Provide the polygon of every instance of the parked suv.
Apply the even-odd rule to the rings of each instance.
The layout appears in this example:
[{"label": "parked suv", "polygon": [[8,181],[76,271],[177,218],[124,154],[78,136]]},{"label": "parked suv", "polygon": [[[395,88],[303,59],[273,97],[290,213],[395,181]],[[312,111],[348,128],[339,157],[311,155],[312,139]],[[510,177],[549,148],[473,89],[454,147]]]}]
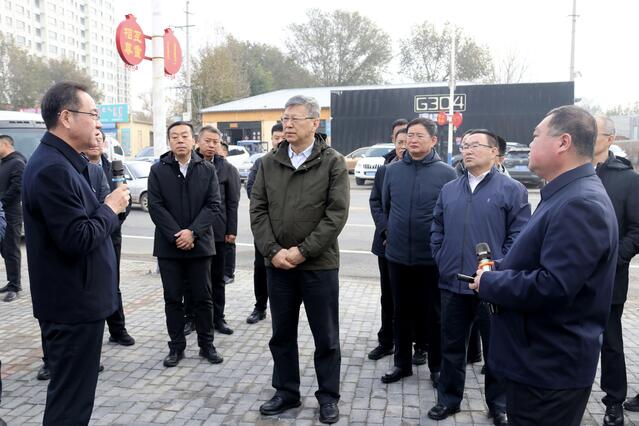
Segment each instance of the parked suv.
[{"label": "parked suv", "polygon": [[359,159],[355,167],[355,180],[357,185],[364,185],[367,180],[374,180],[375,175],[378,167],[384,164],[384,155],[396,148],[393,143],[382,143],[380,144],[376,144],[370,147],[363,157]]},{"label": "parked suv", "polygon": [[544,187],[544,181],[528,168],[530,148],[526,147],[518,147],[516,148],[512,148],[507,151],[504,165],[512,178],[517,180],[526,185],[529,185],[537,187]]},{"label": "parked suv", "polygon": [[9,111],[0,111],[0,134],[6,134],[12,137],[15,143],[15,149],[24,155],[28,160],[39,144],[42,137],[46,130],[46,127],[40,114],[34,113],[28,113]]}]

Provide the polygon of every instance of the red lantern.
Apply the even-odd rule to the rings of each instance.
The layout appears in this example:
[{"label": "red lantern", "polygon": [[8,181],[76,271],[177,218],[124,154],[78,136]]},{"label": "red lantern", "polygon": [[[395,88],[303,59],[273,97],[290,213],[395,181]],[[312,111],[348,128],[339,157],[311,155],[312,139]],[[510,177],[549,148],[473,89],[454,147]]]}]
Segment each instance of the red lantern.
[{"label": "red lantern", "polygon": [[171,75],[176,75],[181,66],[182,60],[182,51],[179,42],[170,28],[167,28],[163,37],[164,43],[164,69],[166,74]]},{"label": "red lantern", "polygon": [[140,26],[138,24],[135,17],[131,14],[127,14],[126,19],[119,24],[116,30],[116,44],[117,50],[120,56],[125,63],[132,66],[138,65],[145,57],[145,37]]},{"label": "red lantern", "polygon": [[440,111],[437,116],[437,122],[438,126],[443,126],[447,124],[448,122],[447,116],[445,112],[441,111]]},{"label": "red lantern", "polygon": [[461,113],[457,112],[454,112],[452,119],[452,122],[455,128],[456,128],[460,127],[463,121],[463,117]]}]

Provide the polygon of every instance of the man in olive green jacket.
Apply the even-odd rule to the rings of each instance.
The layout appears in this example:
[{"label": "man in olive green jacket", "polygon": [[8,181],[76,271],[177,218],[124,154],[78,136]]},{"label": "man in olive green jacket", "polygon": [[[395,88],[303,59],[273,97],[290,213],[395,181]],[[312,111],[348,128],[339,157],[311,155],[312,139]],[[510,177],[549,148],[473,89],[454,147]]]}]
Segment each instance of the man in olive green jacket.
[{"label": "man in olive green jacket", "polygon": [[259,408],[263,415],[274,415],[300,405],[300,381],[297,336],[300,303],[304,302],[310,327],[316,344],[315,365],[319,388],[315,394],[320,404],[320,422],[335,423],[339,418],[338,404],[339,398],[340,354],[338,314],[338,284],[339,250],[337,239],[347,220],[350,197],[349,177],[343,157],[327,145],[323,138],[315,133],[319,125],[319,106],[315,99],[296,95],[287,102],[282,120],[285,139],[278,148],[263,157],[251,194],[250,212],[252,229],[257,247],[264,256],[267,269],[267,281],[273,327],[273,335],[269,344],[274,361],[273,386],[276,390],[274,397]]}]

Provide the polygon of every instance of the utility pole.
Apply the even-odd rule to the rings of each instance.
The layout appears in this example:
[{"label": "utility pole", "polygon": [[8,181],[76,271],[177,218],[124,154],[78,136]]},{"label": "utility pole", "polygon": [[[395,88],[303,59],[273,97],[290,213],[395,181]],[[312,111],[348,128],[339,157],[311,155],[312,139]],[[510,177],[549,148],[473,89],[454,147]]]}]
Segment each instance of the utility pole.
[{"label": "utility pole", "polygon": [[186,99],[186,116],[183,118],[187,121],[192,121],[192,95],[191,82],[190,59],[190,44],[189,21],[189,5],[190,1],[187,0],[186,3],[186,64],[186,82],[187,86]]},{"label": "utility pole", "polygon": [[189,17],[190,13],[189,8],[190,1],[187,0],[185,13],[186,17],[186,25],[182,26],[176,26],[173,28],[180,29],[184,28],[186,32],[186,48],[185,57],[186,67],[185,71],[186,75],[186,111],[183,115],[183,121],[192,121],[193,116],[192,107],[192,95],[191,72],[190,47],[190,28],[195,26],[189,24]]},{"label": "utility pole", "polygon": [[572,21],[571,49],[570,72],[570,81],[575,81],[575,49],[576,27],[576,23],[578,15],[577,14],[577,0],[573,0]]},{"label": "utility pole", "polygon": [[456,30],[454,26],[451,26],[452,35],[451,50],[450,64],[449,83],[450,95],[449,101],[448,134],[447,164],[452,165],[453,139],[453,127],[454,127],[452,118],[454,113],[454,106],[455,78],[455,66],[456,34]]},{"label": "utility pole", "polygon": [[164,44],[163,40],[164,30],[162,26],[162,0],[153,0],[152,4],[153,10],[152,14],[153,18],[152,25],[152,66],[153,72],[152,89],[153,135],[154,157],[158,158],[167,150],[166,139],[166,112],[164,92]]}]

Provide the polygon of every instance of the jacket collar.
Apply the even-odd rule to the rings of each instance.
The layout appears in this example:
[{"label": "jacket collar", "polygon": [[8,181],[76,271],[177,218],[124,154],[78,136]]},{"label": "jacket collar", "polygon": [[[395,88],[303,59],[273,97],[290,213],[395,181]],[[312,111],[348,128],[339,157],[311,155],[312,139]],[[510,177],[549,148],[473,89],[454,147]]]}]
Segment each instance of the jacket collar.
[{"label": "jacket collar", "polygon": [[615,156],[610,150],[607,160],[597,166],[597,171],[604,169],[611,169],[620,170],[633,169],[632,163],[625,158]]},{"label": "jacket collar", "polygon": [[413,160],[408,151],[405,151],[402,160],[403,162],[409,164],[419,164],[426,165],[440,161],[441,161],[440,157],[434,149],[430,149],[432,151],[421,160]]},{"label": "jacket collar", "polygon": [[[178,164],[178,161],[176,160],[174,155],[172,151],[168,151],[160,156],[160,162],[168,164],[172,164],[173,163]],[[193,151],[191,155],[191,158],[189,166],[190,168],[191,163],[198,163],[204,161],[200,155],[195,151]]]},{"label": "jacket collar", "polygon": [[88,161],[85,157],[76,151],[68,144],[63,140],[55,135],[47,131],[42,138],[40,142],[51,147],[59,151],[63,155],[64,155],[71,164],[79,173],[83,173],[87,167]]},{"label": "jacket collar", "polygon": [[576,180],[590,176],[595,175],[595,171],[593,166],[590,162],[586,164],[582,165],[565,172],[554,179],[540,190],[541,199],[542,201],[548,199],[558,192],[564,187]]},{"label": "jacket collar", "polygon": [[[323,151],[329,148],[325,140],[322,136],[322,134],[316,133],[313,148],[310,155],[301,167],[296,170],[302,170],[313,166],[321,160],[320,156]],[[283,140],[279,145],[275,153],[275,160],[288,167],[293,168],[288,152],[289,144],[287,140]]]}]

